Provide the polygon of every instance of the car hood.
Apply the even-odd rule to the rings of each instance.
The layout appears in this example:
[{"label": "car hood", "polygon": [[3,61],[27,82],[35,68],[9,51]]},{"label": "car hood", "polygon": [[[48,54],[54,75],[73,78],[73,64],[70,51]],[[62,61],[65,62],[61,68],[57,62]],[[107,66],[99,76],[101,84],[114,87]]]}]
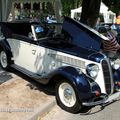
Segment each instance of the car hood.
[{"label": "car hood", "polygon": [[102,42],[102,40],[104,40],[107,38],[105,37],[93,29],[83,24],[68,17],[65,17],[62,28],[62,32],[64,33],[68,33],[67,34],[71,39],[71,44],[72,44],[79,47],[83,47],[89,49],[97,51],[100,51]]}]

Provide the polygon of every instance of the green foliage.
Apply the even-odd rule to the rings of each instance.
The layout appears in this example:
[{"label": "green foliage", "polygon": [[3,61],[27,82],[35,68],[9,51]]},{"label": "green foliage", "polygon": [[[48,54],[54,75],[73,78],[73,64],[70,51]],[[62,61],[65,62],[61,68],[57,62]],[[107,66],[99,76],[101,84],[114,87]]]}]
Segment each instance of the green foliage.
[{"label": "green foliage", "polygon": [[[77,7],[81,6],[83,0],[61,0],[62,4],[63,12],[62,10],[63,15],[69,16],[70,14],[70,10],[73,9],[77,8]],[[116,13],[118,14],[116,15],[120,14],[120,0],[102,0],[109,8],[111,10]]]},{"label": "green foliage", "polygon": [[120,0],[102,0],[109,8],[111,10],[117,14],[117,15],[120,14]]},{"label": "green foliage", "polygon": [[71,9],[75,9],[77,7],[81,5],[82,1],[83,0],[61,0],[62,4],[62,10],[63,8],[62,13],[64,16],[69,16],[70,15],[70,11]]}]

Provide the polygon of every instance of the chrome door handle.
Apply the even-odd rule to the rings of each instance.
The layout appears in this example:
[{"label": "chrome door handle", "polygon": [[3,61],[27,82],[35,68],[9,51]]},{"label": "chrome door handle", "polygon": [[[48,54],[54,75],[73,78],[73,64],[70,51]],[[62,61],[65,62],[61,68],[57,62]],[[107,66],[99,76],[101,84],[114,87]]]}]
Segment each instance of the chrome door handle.
[{"label": "chrome door handle", "polygon": [[37,50],[32,50],[32,54],[35,55],[36,51]]}]

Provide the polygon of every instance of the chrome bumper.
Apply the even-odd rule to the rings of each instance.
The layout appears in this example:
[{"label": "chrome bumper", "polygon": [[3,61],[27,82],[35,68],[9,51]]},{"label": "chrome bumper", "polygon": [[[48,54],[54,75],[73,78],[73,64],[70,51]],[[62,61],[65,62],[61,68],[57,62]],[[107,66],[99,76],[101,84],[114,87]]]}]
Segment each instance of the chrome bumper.
[{"label": "chrome bumper", "polygon": [[85,106],[93,106],[102,105],[113,102],[119,99],[120,99],[120,92],[117,92],[108,96],[106,95],[99,97],[102,99],[100,100],[96,101],[98,100],[94,101],[90,102],[91,101],[87,102],[83,102],[82,105]]}]

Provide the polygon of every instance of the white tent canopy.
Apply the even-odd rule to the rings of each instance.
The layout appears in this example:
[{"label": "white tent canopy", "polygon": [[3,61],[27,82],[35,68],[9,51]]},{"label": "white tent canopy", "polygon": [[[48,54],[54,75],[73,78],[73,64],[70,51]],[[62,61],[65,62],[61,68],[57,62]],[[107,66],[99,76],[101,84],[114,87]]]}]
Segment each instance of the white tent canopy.
[{"label": "white tent canopy", "polygon": [[[107,23],[114,23],[116,18],[116,14],[111,11],[108,11],[108,7],[102,2],[101,1],[100,9],[100,13],[103,14],[104,22]],[[81,14],[82,10],[82,7],[79,8],[71,10],[71,18],[76,18],[77,17],[77,13]]]},{"label": "white tent canopy", "polygon": [[106,13],[108,11],[108,7],[102,2],[101,1],[100,9],[100,13]]},{"label": "white tent canopy", "polygon": [[80,8],[72,9],[71,12],[71,18],[76,18],[77,17],[77,13],[80,13],[80,15],[82,11],[82,7],[78,7]]},{"label": "white tent canopy", "polygon": [[106,17],[108,18],[106,18],[108,21],[108,23],[115,23],[116,21],[116,14],[110,10],[109,12],[108,10]]}]

